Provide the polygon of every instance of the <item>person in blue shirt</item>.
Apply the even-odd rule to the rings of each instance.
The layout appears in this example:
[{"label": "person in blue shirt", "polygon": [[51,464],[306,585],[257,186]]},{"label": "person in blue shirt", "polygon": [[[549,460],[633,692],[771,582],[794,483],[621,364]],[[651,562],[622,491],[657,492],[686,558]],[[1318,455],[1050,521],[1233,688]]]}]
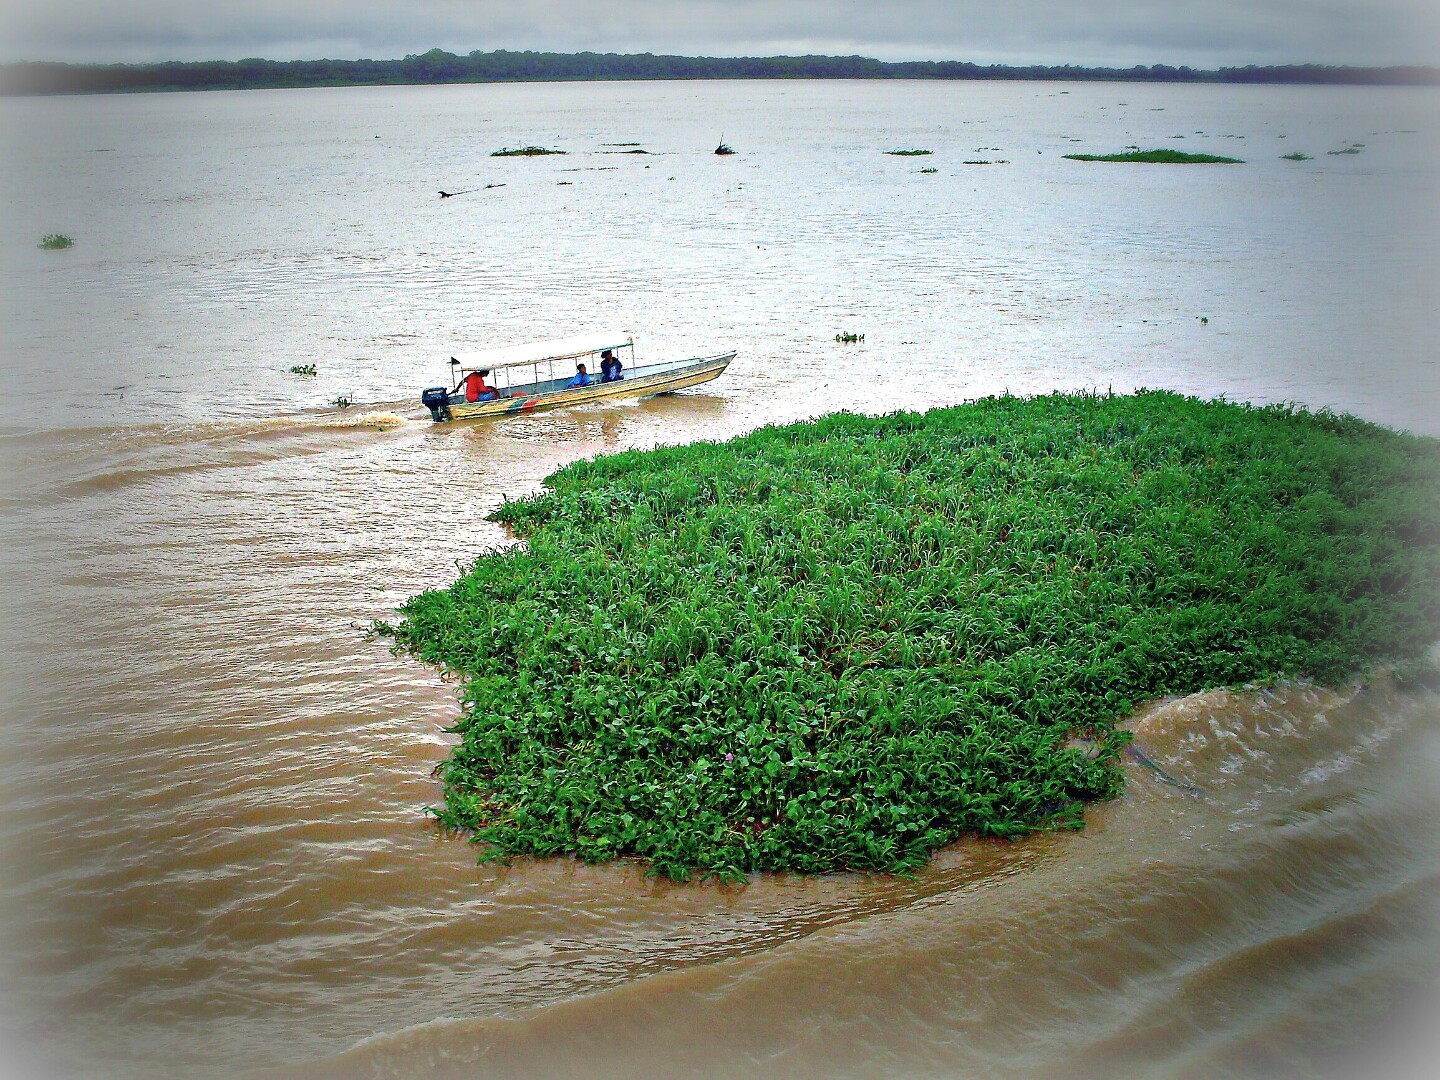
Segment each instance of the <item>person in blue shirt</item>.
[{"label": "person in blue shirt", "polygon": [[567,388],[581,387],[590,385],[591,381],[587,371],[586,365],[582,362],[577,364],[576,374],[567,385]]}]

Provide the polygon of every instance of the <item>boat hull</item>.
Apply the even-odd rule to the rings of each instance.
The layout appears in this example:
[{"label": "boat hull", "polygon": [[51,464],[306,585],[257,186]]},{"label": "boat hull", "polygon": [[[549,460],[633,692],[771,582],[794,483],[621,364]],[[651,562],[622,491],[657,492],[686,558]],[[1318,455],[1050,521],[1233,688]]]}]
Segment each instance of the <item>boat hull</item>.
[{"label": "boat hull", "polygon": [[736,354],[731,352],[670,365],[651,365],[664,370],[648,372],[645,367],[637,368],[620,380],[606,383],[594,382],[587,386],[533,393],[520,390],[493,401],[467,402],[450,400],[449,409],[451,420],[446,422],[491,419],[622,398],[638,397],[643,398],[676,391],[714,380],[722,374]]}]

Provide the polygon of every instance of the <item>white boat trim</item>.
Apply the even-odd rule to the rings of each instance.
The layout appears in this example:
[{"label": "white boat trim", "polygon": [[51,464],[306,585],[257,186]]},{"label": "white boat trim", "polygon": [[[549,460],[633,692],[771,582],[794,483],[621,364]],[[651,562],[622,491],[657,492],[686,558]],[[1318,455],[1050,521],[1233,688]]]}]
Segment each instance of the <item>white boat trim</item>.
[{"label": "white boat trim", "polygon": [[628,348],[633,351],[633,335],[621,333],[592,334],[454,354],[451,359],[457,361],[460,373],[484,370],[497,370],[554,361],[572,360],[609,350]]}]

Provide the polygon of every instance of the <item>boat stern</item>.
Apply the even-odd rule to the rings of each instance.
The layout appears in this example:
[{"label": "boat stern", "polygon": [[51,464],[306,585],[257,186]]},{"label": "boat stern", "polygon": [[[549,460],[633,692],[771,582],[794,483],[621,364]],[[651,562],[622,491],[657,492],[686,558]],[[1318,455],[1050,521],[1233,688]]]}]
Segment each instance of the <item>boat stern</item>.
[{"label": "boat stern", "polygon": [[422,393],[421,398],[422,402],[429,410],[433,421],[437,423],[448,421],[453,418],[449,406],[449,392],[444,386],[427,388]]}]

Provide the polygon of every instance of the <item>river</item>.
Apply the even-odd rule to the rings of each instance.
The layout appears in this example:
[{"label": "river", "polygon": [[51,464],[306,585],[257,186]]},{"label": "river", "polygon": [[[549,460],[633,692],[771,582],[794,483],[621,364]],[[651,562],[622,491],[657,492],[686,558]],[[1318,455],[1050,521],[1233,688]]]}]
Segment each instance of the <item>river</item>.
[{"label": "river", "polygon": [[[656,881],[634,865],[547,860],[480,866],[465,839],[437,835],[426,816],[458,706],[455,687],[366,634],[369,623],[509,538],[485,515],[573,459],[628,447],[718,438],[843,408],[872,412],[955,403],[992,393],[1154,387],[1255,402],[1293,401],[1440,436],[1440,90],[1378,88],[798,81],[410,87],[11,99],[3,102],[3,390],[0,406],[3,979],[0,1045],[17,1077],[227,1076],[254,1067],[292,1076],[932,1077],[1421,1075],[1440,1013],[1440,695],[1388,686],[1222,691],[1151,705],[1132,721],[1144,753],[1197,795],[1132,760],[1125,797],[1090,811],[1084,832],[948,848],[916,877],[759,875],[743,886]],[[557,412],[478,427],[432,427],[417,401],[456,351],[611,329],[634,333],[639,359],[739,350],[723,379],[675,397]],[[1132,146],[1226,154],[1246,163],[1182,167],[1082,163],[1063,156]],[[493,151],[531,144],[564,154],[495,158]],[[49,232],[75,238],[67,251],[36,246]]]}]

